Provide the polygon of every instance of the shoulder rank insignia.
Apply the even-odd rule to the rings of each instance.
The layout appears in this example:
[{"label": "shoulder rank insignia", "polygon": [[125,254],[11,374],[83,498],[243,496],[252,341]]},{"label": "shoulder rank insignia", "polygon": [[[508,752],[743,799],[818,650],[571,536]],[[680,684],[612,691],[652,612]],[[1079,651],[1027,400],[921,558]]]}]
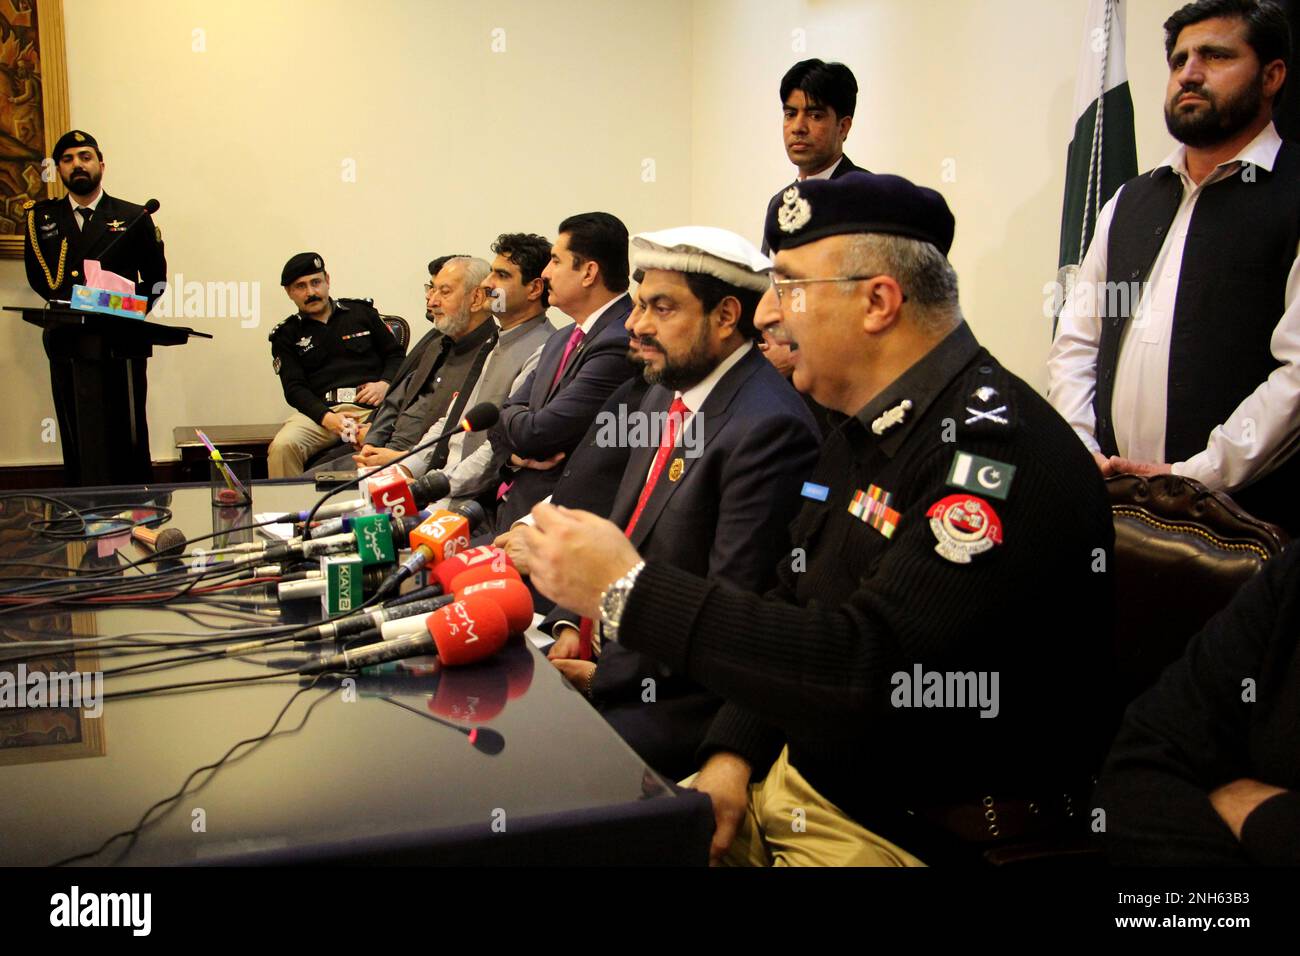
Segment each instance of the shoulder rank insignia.
[{"label": "shoulder rank insignia", "polygon": [[1008,406],[1004,404],[992,409],[979,410],[966,406],[966,412],[971,416],[964,421],[967,426],[983,421],[1005,426],[1009,424],[1009,420],[1005,416]]},{"label": "shoulder rank insignia", "polygon": [[23,209],[26,211],[31,210],[36,204],[35,200],[28,199],[23,205]]},{"label": "shoulder rank insignia", "polygon": [[986,552],[1003,541],[1001,521],[992,507],[980,498],[964,494],[947,496],[934,504],[927,511],[931,529],[937,541],[934,551],[952,563],[969,564],[973,556]]},{"label": "shoulder rank insignia", "polygon": [[905,399],[897,405],[887,410],[874,420],[871,426],[871,430],[875,435],[880,436],[893,427],[903,422],[906,414],[913,406],[911,399]]},{"label": "shoulder rank insignia", "polygon": [[971,397],[985,403],[989,401],[998,394],[996,389],[989,386],[982,386],[973,392]]}]

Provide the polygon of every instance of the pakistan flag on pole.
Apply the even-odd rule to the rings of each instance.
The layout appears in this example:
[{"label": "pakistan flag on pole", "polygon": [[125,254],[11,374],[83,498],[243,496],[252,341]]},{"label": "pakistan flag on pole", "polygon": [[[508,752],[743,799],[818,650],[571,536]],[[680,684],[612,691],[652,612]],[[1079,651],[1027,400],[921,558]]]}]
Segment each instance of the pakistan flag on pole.
[{"label": "pakistan flag on pole", "polygon": [[1058,267],[1057,315],[1073,283],[1074,272],[1087,250],[1100,209],[1124,182],[1138,174],[1132,101],[1126,73],[1124,27],[1127,0],[1090,0],[1085,28],[1083,50],[1076,79],[1074,107],[1075,125],[1068,153]]}]

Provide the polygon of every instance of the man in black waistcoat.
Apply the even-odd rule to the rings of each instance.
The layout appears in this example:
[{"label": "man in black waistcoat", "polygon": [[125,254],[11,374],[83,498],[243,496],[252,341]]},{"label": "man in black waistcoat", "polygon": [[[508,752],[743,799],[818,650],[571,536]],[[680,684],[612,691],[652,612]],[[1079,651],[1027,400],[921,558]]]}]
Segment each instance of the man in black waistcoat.
[{"label": "man in black waistcoat", "polygon": [[1230,494],[1255,515],[1300,533],[1300,515],[1291,500],[1300,477],[1300,458],[1293,456],[1300,433],[1300,186],[1300,147],[1280,139],[1271,120],[1274,103],[1285,81],[1290,52],[1289,26],[1280,8],[1268,0],[1202,0],[1179,9],[1165,24],[1169,77],[1165,114],[1170,133],[1183,144],[1154,170],[1125,183],[1098,216],[1096,233],[1065,305],[1049,362],[1051,401],[1091,450],[1103,474],[1174,472]]},{"label": "man in black waistcoat", "polygon": [[[60,137],[50,155],[70,196],[26,204],[25,268],[30,287],[45,299],[68,302],[74,285],[85,284],[85,260],[98,260],[104,269],[134,282],[136,294],[147,297],[150,310],[166,288],[166,264],[161,235],[144,207],[108,195],[102,188],[104,158],[95,138],[83,130],[72,130]],[[121,483],[142,483],[152,480],[147,423],[143,410],[147,395],[146,361],[103,360],[110,395],[122,396],[122,407],[112,408],[108,421],[136,431],[136,441],[121,441],[110,481]],[[73,365],[79,329],[46,329],[42,339],[50,363],[53,394],[64,461],[64,482],[71,487],[84,483],[78,446]]]},{"label": "man in black waistcoat", "polygon": [[[1042,398],[983,349],[962,317],[949,252],[955,223],[941,195],[893,176],[852,173],[837,179],[804,181],[767,223],[785,340],[796,343],[794,383],[837,414],[838,426],[826,439],[791,530],[793,549],[777,564],[777,586],[764,597],[741,591],[710,571],[708,580],[653,554],[640,554],[615,523],[542,503],[532,510],[536,527],[519,529],[535,587],[559,604],[598,621],[605,640],[642,653],[718,694],[751,716],[710,730],[710,756],[693,783],[715,801],[714,856],[747,863],[911,865],[967,858],[988,841],[1018,838],[1047,815],[1079,814],[1082,789],[1108,743],[1106,661],[1113,598],[1106,567],[1114,527],[1101,478],[1070,429]],[[1034,594],[1050,588],[1090,612],[1044,617]]]}]

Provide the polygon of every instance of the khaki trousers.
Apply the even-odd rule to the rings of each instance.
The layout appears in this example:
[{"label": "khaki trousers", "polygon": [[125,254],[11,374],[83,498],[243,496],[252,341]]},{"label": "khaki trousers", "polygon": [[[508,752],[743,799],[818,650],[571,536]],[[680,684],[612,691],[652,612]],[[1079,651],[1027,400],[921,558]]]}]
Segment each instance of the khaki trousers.
[{"label": "khaki trousers", "polygon": [[[303,473],[305,462],[315,453],[334,444],[338,440],[338,436],[300,412],[294,412],[275,436],[268,450],[268,478],[297,477]],[[359,423],[368,420],[374,410],[354,404],[338,404],[330,409],[336,413],[347,413],[356,417]]]},{"label": "khaki trousers", "polygon": [[[926,866],[923,862],[889,841],[863,828],[817,792],[790,763],[786,747],[764,780],[750,786],[746,814],[722,863],[728,866],[872,866],[915,867]],[[689,787],[695,781],[693,776],[681,784]]]}]

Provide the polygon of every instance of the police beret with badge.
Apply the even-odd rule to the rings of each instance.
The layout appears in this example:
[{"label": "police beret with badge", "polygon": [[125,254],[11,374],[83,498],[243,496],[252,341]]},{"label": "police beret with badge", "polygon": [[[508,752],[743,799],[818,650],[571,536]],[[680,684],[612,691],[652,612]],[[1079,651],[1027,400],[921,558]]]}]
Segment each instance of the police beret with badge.
[{"label": "police beret with badge", "polygon": [[804,180],[789,187],[769,211],[765,227],[765,239],[773,253],[803,245],[836,235],[869,233],[895,235],[932,243],[946,256],[952,245],[955,226],[954,218],[943,196],[937,191],[916,185],[901,176],[853,172],[831,180]]},{"label": "police beret with badge", "polygon": [[88,147],[99,149],[96,139],[90,134],[81,130],[71,130],[60,137],[56,142],[50,154],[52,159],[57,163],[64,152],[69,149]]},{"label": "police beret with badge", "polygon": [[287,286],[300,277],[325,271],[323,259],[318,253],[310,252],[302,252],[291,257],[282,269],[280,285]]}]

